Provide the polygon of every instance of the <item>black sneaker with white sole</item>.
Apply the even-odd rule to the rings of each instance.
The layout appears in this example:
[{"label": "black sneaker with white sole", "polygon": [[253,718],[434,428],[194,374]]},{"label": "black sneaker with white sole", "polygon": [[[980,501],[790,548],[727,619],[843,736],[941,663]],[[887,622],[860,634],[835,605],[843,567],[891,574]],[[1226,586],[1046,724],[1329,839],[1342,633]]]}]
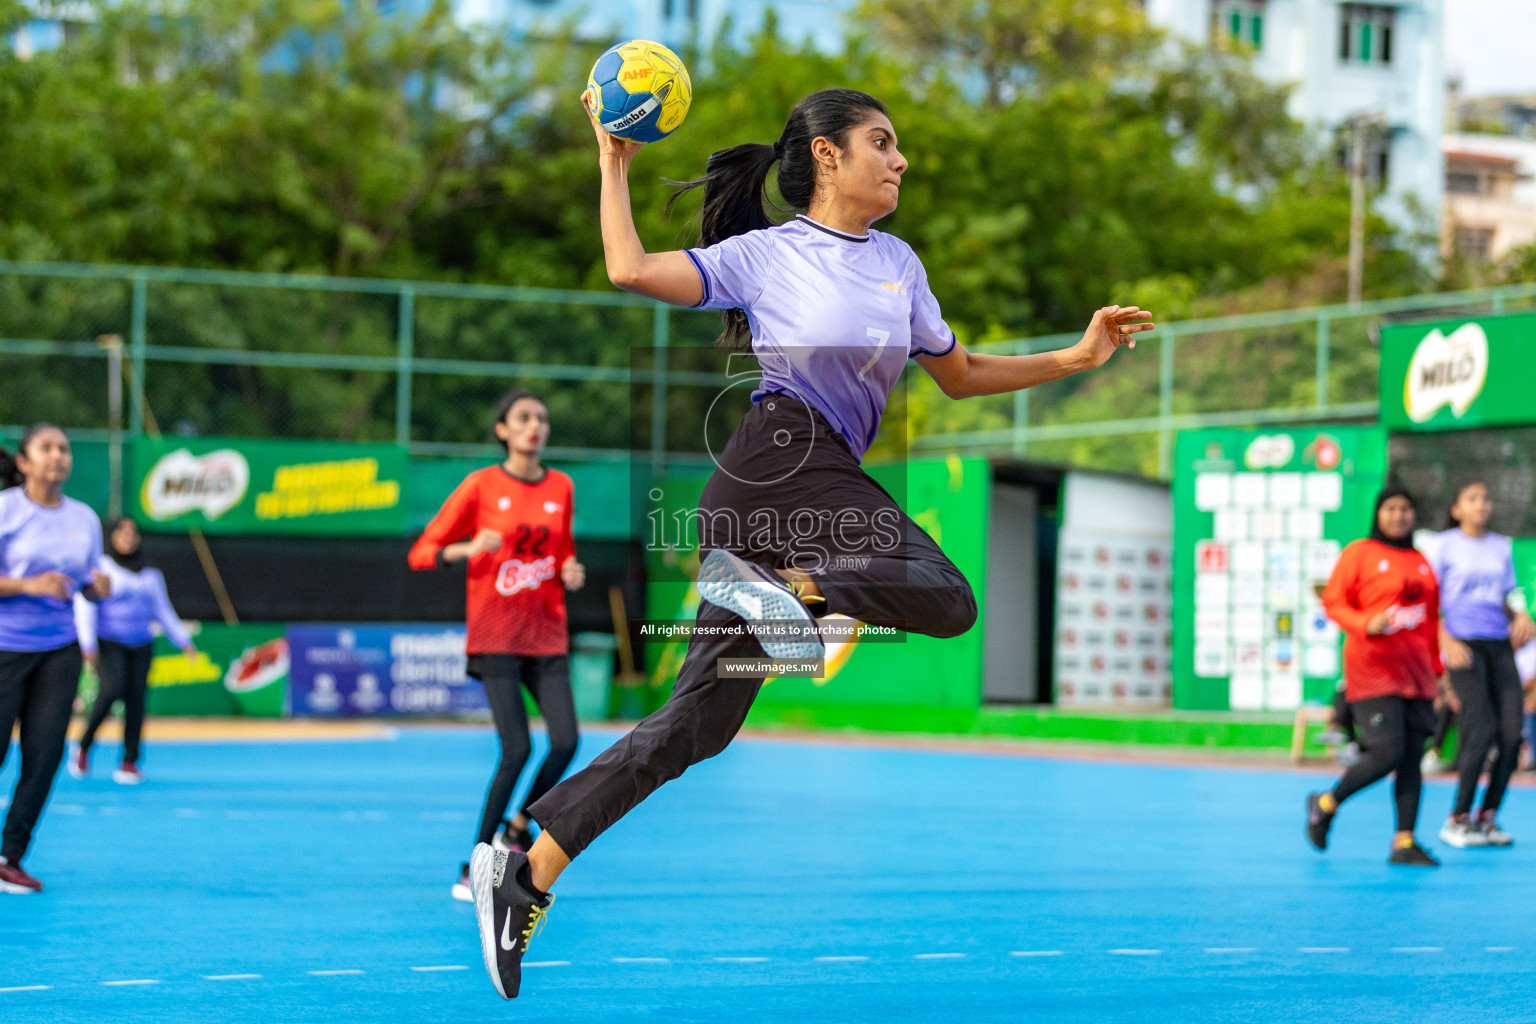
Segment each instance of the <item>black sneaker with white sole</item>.
[{"label": "black sneaker with white sole", "polygon": [[502,851],[513,851],[526,853],[531,849],[534,839],[529,828],[516,828],[509,819],[503,819],[501,827],[493,838],[492,845],[494,849]]},{"label": "black sneaker with white sole", "polygon": [[496,851],[488,843],[475,846],[470,866],[471,884],[485,967],[499,994],[506,999],[516,998],[520,985],[521,963],[529,942],[540,929],[554,896],[534,890],[527,856],[517,852]]},{"label": "black sneaker with white sole", "polygon": [[[805,605],[774,572],[747,561],[724,549],[713,549],[706,557],[699,570],[697,584],[701,598],[742,617],[769,657],[775,660],[813,660],[825,657],[825,647],[816,631],[816,621]],[[764,634],[776,624],[798,624],[797,637],[775,638]]]},{"label": "black sneaker with white sole", "polygon": [[1441,865],[1439,861],[1415,841],[1411,845],[1404,847],[1394,847],[1389,857],[1389,863],[1396,865],[1401,865],[1425,867],[1437,867]]},{"label": "black sneaker with white sole", "polygon": [[1321,793],[1309,793],[1306,800],[1307,817],[1306,834],[1309,841],[1317,850],[1324,851],[1327,847],[1328,837],[1334,815],[1323,810],[1320,803]]}]

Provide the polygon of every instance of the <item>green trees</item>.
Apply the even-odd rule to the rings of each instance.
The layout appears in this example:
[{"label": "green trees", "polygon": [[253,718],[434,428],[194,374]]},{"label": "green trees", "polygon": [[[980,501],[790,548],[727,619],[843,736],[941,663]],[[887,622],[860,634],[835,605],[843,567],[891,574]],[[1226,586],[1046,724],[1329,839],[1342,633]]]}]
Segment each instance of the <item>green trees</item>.
[{"label": "green trees", "polygon": [[[22,61],[0,46],[0,258],[143,263],[606,288],[596,214],[595,148],[577,98],[600,45],[560,36],[515,40],[455,24],[442,0],[417,20],[381,17],[373,4],[322,0],[201,0],[196,4],[98,0],[85,27],[64,47]],[[770,24],[742,50],[720,43],[686,53],[695,78],[694,107],[680,132],[637,158],[633,192],[641,234],[653,248],[691,245],[698,197],[667,215],[668,181],[696,177],[711,150],[745,140],[773,141],[794,101],[820,87],[852,84],[886,100],[910,164],[900,208],[882,227],[906,238],[922,256],[947,316],[966,341],[1078,329],[1093,308],[1114,301],[1153,305],[1163,317],[1287,304],[1295,294],[1329,298],[1328,267],[1345,248],[1347,190],[1285,113],[1285,93],[1254,78],[1241,55],[1176,47],[1147,28],[1136,5],[1075,0],[994,0],[981,4],[886,0],[865,5],[845,52],[827,55],[784,41]],[[362,372],[296,379],[291,371],[223,372],[190,367],[161,375],[166,420],[189,419],[200,429],[361,438],[390,435],[389,380]],[[393,348],[392,310],[370,301],[155,288],[150,324],[155,337],[216,346],[384,354]],[[574,360],[620,366],[650,339],[650,319],[610,310],[497,320],[487,309],[418,304],[419,354],[465,358]],[[11,281],[0,309],[0,336],[81,338],[122,327],[123,296]],[[437,383],[417,389],[417,423],[431,440],[474,440],[462,409],[479,395]],[[910,408],[923,430],[993,420],[1007,407],[926,401],[917,385]],[[1126,368],[1054,388],[1049,416],[1071,416],[1071,402],[1116,405],[1101,389]],[[1378,245],[1368,281],[1377,295],[1413,286],[1413,267]],[[674,314],[677,336],[707,344],[712,326],[703,314]],[[0,34],[28,16],[18,3],[0,0]],[[26,418],[21,396],[1,397],[0,422]]]}]

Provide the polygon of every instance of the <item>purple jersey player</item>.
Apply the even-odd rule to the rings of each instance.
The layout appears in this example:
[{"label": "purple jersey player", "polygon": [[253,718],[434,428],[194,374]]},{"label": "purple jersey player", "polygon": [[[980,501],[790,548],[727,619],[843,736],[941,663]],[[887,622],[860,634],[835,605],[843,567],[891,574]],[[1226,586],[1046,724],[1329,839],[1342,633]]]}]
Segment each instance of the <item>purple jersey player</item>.
[{"label": "purple jersey player", "polygon": [[[547,891],[571,859],[663,783],[725,748],[736,734],[766,675],[814,673],[824,651],[815,619],[835,612],[863,623],[942,637],[957,636],[972,627],[978,609],[968,581],[927,535],[861,467],[891,393],[911,359],[951,398],[1009,393],[1100,366],[1138,333],[1152,329],[1149,312],[1111,305],[1096,311],[1081,342],[1067,349],[1021,357],[967,352],[943,320],[921,263],[905,242],[870,226],[895,209],[907,165],[885,107],[874,96],[830,88],[797,103],[777,143],[740,145],[712,154],[704,177],[682,188],[704,188],[700,248],[648,254],[632,222],[627,177],[638,146],[598,129],[602,231],[608,274],[618,287],[676,305],[724,309],[723,344],[755,355],[761,375],[749,407],[722,450],[700,500],[700,612],[669,702],[602,755],[529,807],[543,830],[527,855],[476,847],[470,874],[485,964],[500,995],[517,995],[522,955],[552,899]],[[776,226],[765,210],[766,179],[776,163],[780,195],[803,214]]]},{"label": "purple jersey player", "polygon": [[[1452,813],[1439,834],[1444,842],[1460,848],[1512,845],[1512,838],[1497,824],[1497,814],[1520,756],[1523,703],[1522,683],[1515,661],[1515,651],[1536,637],[1536,627],[1519,600],[1510,538],[1488,530],[1493,508],[1487,484],[1476,480],[1458,486],[1449,515],[1451,527],[1436,537],[1430,561],[1440,584],[1442,613],[1440,640],[1458,710],[1458,786]],[[1480,809],[1473,811],[1479,780],[1490,751],[1497,748]]]},{"label": "purple jersey player", "polygon": [[42,883],[20,868],[64,752],[66,732],[83,664],[71,600],[78,592],[94,602],[110,594],[110,580],[97,568],[102,551],[101,523],[93,510],[62,492],[73,466],[69,439],[60,428],[40,423],[25,432],[14,456],[0,448],[0,532],[0,765],[5,759],[13,726],[19,723],[21,768],[0,841],[0,893],[27,894],[42,891]]}]

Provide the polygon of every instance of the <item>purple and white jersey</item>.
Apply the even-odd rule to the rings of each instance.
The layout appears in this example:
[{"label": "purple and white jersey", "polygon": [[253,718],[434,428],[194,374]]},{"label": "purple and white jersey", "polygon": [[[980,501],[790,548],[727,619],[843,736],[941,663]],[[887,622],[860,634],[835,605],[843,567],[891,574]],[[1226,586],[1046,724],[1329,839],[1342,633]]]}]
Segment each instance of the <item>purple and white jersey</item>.
[{"label": "purple and white jersey", "polygon": [[[80,501],[65,496],[59,506],[49,507],[37,504],[18,486],[0,491],[0,574],[14,579],[31,577],[46,572],[57,572],[71,579],[74,592],[91,582],[91,573],[102,556],[102,529],[98,515]],[[50,651],[77,641],[77,633],[71,601],[19,594],[0,598],[0,651]]]},{"label": "purple and white jersey", "polygon": [[910,247],[897,237],[872,229],[864,236],[839,232],[800,215],[785,224],[734,236],[708,247],[686,251],[701,275],[705,293],[699,308],[745,309],[763,378],[753,396],[754,403],[768,393],[781,392],[801,400],[821,412],[860,459],[874,440],[885,405],[909,358],[920,354],[944,357],[957,343],[928,287],[925,269]]},{"label": "purple and white jersey", "polygon": [[158,569],[147,566],[134,572],[110,558],[104,557],[99,560],[99,569],[110,578],[110,596],[97,604],[76,593],[74,609],[79,642],[84,653],[96,653],[99,638],[133,648],[152,642],[155,635],[152,625],[159,624],[171,645],[184,649],[191,641],[190,634],[177,616],[169,600],[163,575]]},{"label": "purple and white jersey", "polygon": [[1512,557],[1512,543],[1509,537],[1491,532],[1476,538],[1455,527],[1438,534],[1431,562],[1440,585],[1442,625],[1449,634],[1459,639],[1505,639],[1509,637],[1508,616],[1505,609],[1508,596],[1517,586]]}]

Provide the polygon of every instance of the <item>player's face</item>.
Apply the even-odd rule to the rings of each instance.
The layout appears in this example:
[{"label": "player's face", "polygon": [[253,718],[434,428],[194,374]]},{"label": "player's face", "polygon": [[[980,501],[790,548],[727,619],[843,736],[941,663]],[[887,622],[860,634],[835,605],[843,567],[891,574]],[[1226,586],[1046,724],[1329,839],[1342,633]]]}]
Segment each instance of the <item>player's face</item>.
[{"label": "player's face", "polygon": [[1487,487],[1480,482],[1464,488],[1458,496],[1452,511],[1456,519],[1464,526],[1480,531],[1485,529],[1491,517],[1492,505]]},{"label": "player's face", "polygon": [[548,439],[550,429],[547,410],[542,402],[533,398],[521,398],[513,405],[497,428],[497,434],[508,446],[510,451],[526,454],[538,454],[544,447]]},{"label": "player's face", "polygon": [[118,554],[126,556],[131,555],[140,548],[141,536],[136,524],[130,520],[124,520],[112,533],[111,541],[114,549]]},{"label": "player's face", "polygon": [[60,485],[70,477],[72,466],[72,452],[68,438],[58,429],[51,428],[40,431],[31,438],[23,451],[18,454],[17,466],[30,482],[48,485]]},{"label": "player's face", "polygon": [[868,222],[892,213],[898,205],[901,178],[909,165],[898,149],[895,131],[888,117],[874,112],[868,120],[850,130],[846,146],[840,156],[835,182],[839,198],[858,207]]},{"label": "player's face", "polygon": [[1378,513],[1378,524],[1383,535],[1394,540],[1401,540],[1411,534],[1415,520],[1414,506],[1403,496],[1394,496],[1383,503]]}]

